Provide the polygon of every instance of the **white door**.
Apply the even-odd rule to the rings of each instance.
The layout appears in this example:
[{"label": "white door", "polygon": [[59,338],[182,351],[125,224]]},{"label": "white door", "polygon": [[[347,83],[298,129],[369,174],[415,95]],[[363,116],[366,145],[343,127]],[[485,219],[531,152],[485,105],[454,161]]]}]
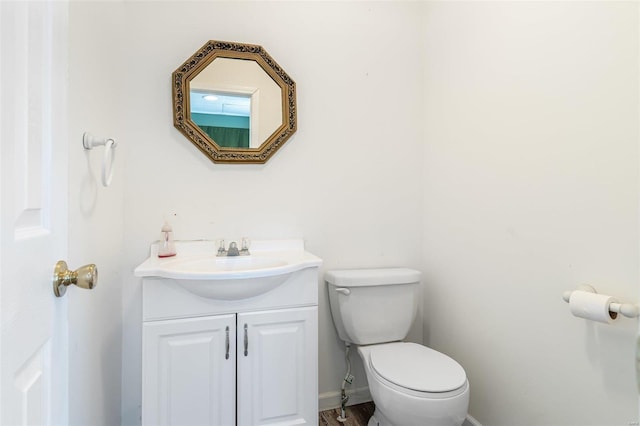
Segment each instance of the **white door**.
[{"label": "white door", "polygon": [[66,424],[68,415],[66,298],[55,298],[52,289],[52,276],[55,263],[66,256],[67,220],[66,59],[67,5],[63,2],[0,2],[0,371],[0,425],[37,425]]},{"label": "white door", "polygon": [[150,426],[165,425],[188,426],[230,426],[235,424],[236,368],[235,334],[236,322],[235,314],[206,317],[144,322],[143,327],[143,369],[142,424]]},{"label": "white door", "polygon": [[239,426],[253,426],[273,424],[284,425],[318,425],[317,400],[317,307],[297,308],[238,314],[237,329],[238,336],[237,399]]}]

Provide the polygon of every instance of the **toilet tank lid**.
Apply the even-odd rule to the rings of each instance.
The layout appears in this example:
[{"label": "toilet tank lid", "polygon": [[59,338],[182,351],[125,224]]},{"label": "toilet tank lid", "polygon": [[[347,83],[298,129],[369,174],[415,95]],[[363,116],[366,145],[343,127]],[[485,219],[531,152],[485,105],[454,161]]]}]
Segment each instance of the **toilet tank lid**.
[{"label": "toilet tank lid", "polygon": [[351,287],[403,284],[418,283],[420,280],[421,273],[416,270],[405,268],[378,268],[376,269],[360,269],[338,270],[330,270],[325,273],[325,278],[328,283],[336,286]]}]

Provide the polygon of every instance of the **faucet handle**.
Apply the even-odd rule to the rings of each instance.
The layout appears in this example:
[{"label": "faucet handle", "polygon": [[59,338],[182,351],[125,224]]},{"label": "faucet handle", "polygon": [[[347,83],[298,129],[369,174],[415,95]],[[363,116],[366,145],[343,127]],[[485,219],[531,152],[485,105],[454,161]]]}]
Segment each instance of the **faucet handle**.
[{"label": "faucet handle", "polygon": [[227,251],[225,248],[225,243],[224,239],[221,239],[219,242],[219,246],[217,252],[217,256],[226,256],[227,252]]},{"label": "faucet handle", "polygon": [[248,238],[242,238],[242,243],[241,241],[242,247],[241,245],[240,255],[250,255],[249,250],[249,246],[250,242]]}]

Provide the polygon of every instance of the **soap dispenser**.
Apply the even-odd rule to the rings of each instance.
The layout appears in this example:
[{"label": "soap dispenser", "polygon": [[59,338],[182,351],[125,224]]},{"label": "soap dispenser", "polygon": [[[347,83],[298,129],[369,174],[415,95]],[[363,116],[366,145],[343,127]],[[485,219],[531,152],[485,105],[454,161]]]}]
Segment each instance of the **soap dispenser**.
[{"label": "soap dispenser", "polygon": [[164,225],[162,226],[161,231],[160,243],[158,249],[158,257],[162,258],[167,257],[176,256],[176,250],[175,243],[173,239],[172,227],[165,221]]}]

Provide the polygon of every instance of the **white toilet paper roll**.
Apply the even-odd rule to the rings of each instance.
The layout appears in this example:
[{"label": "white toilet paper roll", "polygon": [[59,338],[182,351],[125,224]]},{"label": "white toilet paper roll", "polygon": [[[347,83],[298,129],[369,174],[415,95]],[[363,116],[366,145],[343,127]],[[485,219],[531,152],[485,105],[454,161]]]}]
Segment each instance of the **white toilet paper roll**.
[{"label": "white toilet paper roll", "polygon": [[608,310],[611,303],[617,303],[616,299],[611,296],[577,290],[571,293],[569,304],[571,312],[574,316],[608,324],[614,321],[617,317],[617,313],[613,313]]}]

